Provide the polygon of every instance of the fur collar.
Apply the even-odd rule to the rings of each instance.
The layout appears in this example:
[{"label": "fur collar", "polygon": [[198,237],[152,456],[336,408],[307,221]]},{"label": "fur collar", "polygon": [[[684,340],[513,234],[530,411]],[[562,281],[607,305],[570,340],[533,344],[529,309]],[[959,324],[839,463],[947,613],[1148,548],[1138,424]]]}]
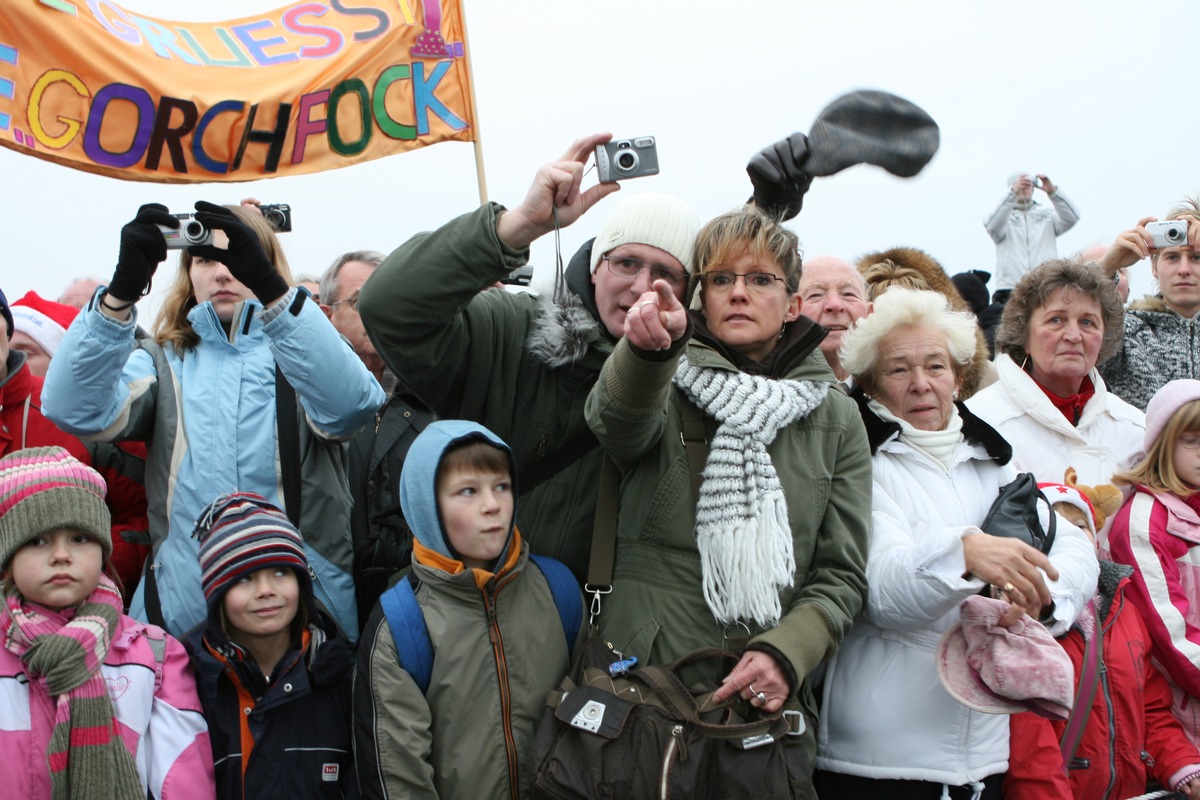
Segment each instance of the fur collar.
[{"label": "fur collar", "polygon": [[[869,253],[861,257],[857,263],[857,270],[865,276],[872,266],[884,261],[890,261],[899,268],[911,270],[921,277],[910,276],[898,282],[911,288],[925,288],[940,293],[945,296],[953,310],[975,314],[970,305],[963,297],[941,264],[930,254],[920,249],[908,247],[897,247],[886,250]],[[976,350],[963,375],[959,389],[961,398],[965,401],[978,392],[985,377],[990,356],[986,338],[981,329],[976,326]],[[872,285],[869,293],[874,297],[877,293],[876,286]]]},{"label": "fur collar", "polygon": [[[957,400],[955,404],[962,421],[962,435],[968,442],[983,446],[990,459],[1001,465],[1005,465],[1012,459],[1012,446],[993,428],[983,420],[972,413],[963,402]],[[867,433],[872,457],[881,445],[899,434],[900,426],[895,422],[883,420],[869,408],[867,398],[861,386],[855,386],[850,392],[850,397],[857,402]]]},{"label": "fur collar", "polygon": [[552,369],[572,365],[582,360],[596,342],[611,338],[600,323],[591,282],[590,259],[592,240],[588,240],[574,255],[565,273],[564,297],[561,302],[555,300],[552,292],[540,298],[538,317],[526,341],[526,348],[532,357]]},{"label": "fur collar", "polygon": [[1107,619],[1119,585],[1123,579],[1133,574],[1133,569],[1129,566],[1101,560],[1099,563],[1100,569],[1096,596],[1097,612],[1102,625]]},{"label": "fur collar", "polygon": [[1174,313],[1166,305],[1162,295],[1147,295],[1142,298],[1129,304],[1129,310],[1159,313]]}]

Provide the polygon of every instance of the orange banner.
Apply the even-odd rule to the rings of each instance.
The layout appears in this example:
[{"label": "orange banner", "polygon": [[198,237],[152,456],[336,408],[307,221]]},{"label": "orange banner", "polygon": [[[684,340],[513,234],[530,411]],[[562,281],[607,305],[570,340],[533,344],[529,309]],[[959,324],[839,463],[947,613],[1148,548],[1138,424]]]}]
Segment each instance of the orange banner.
[{"label": "orange banner", "polygon": [[107,0],[4,0],[0,20],[0,145],[58,163],[120,179],[159,182],[245,181],[335,169],[449,140],[471,141],[475,138],[460,0],[332,0],[299,2],[255,16],[224,22],[175,22],[136,15]]}]

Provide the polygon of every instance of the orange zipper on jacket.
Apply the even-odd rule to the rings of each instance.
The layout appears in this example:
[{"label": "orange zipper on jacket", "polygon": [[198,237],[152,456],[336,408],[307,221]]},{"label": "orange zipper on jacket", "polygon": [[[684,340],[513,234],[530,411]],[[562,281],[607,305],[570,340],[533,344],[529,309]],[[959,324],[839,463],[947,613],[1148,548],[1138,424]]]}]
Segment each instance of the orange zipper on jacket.
[{"label": "orange zipper on jacket", "polygon": [[515,800],[519,797],[518,762],[515,741],[511,724],[512,703],[508,677],[508,669],[504,651],[503,640],[496,613],[496,595],[513,577],[507,576],[498,584],[493,576],[480,589],[485,605],[489,636],[492,647],[497,673],[501,704],[501,718],[508,768],[510,788],[510,796]]}]

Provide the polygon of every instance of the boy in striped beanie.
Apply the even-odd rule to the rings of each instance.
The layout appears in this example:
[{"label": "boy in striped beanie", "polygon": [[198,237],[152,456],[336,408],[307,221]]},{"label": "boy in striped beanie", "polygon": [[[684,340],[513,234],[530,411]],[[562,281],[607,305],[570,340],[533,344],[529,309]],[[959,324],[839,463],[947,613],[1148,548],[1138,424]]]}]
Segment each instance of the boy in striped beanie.
[{"label": "boy in striped beanie", "polygon": [[[249,492],[236,492],[218,498],[204,510],[193,534],[200,540],[199,556],[202,587],[209,612],[208,621],[210,631],[215,624],[234,643],[244,647],[257,662],[264,675],[269,675],[276,663],[262,663],[275,655],[282,656],[304,628],[312,615],[313,591],[308,563],[300,534],[283,512],[260,495]],[[232,603],[227,602],[228,592],[241,584],[252,585],[259,578],[272,580],[281,599],[286,620],[279,615],[264,625],[256,606],[244,610],[239,588]]]},{"label": "boy in striped beanie", "polygon": [[[285,514],[262,496],[244,491],[221,496],[204,509],[193,533],[199,540],[201,583],[207,605],[207,621],[186,637],[217,759],[217,800],[276,796],[284,784],[297,796],[321,796],[332,788],[349,795],[355,782],[350,722],[351,661],[349,643],[329,614],[317,605],[304,540]],[[294,762],[294,750],[313,754],[305,763]]]}]

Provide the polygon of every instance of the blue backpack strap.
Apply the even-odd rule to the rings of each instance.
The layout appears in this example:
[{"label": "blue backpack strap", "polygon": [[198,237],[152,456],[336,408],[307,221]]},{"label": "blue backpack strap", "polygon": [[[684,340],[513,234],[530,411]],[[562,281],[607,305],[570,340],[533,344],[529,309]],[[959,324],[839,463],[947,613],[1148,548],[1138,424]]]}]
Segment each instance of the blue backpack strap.
[{"label": "blue backpack strap", "polygon": [[546,578],[559,614],[566,640],[568,653],[572,650],[582,624],[583,606],[579,584],[569,569],[559,561],[543,556],[530,554],[530,558]]},{"label": "blue backpack strap", "polygon": [[431,640],[423,614],[417,602],[411,581],[404,577],[381,595],[380,602],[395,643],[399,664],[413,679],[423,694],[427,691],[431,678],[433,657]]}]

